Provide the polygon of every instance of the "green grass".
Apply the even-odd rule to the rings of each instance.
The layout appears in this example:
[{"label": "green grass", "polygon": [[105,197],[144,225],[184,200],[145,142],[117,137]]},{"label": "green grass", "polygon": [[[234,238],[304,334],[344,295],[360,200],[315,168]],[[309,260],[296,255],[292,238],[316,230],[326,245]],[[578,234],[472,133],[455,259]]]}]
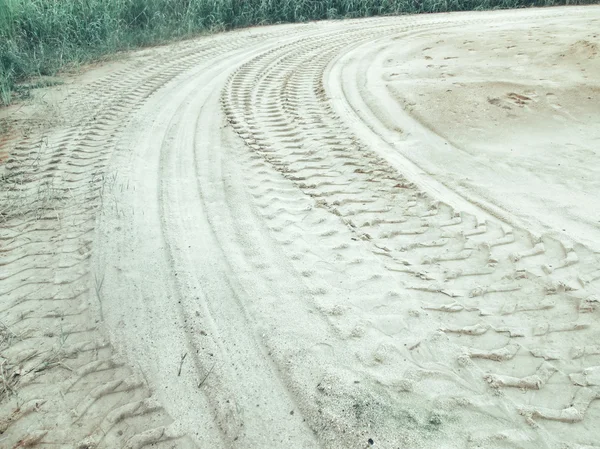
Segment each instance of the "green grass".
[{"label": "green grass", "polygon": [[592,3],[598,0],[338,0],[0,0],[0,103],[8,104],[18,88],[18,84],[31,77],[53,75],[67,65],[84,63],[116,51],[155,44],[200,33],[255,25],[325,19],[349,18],[396,14],[471,10]]}]

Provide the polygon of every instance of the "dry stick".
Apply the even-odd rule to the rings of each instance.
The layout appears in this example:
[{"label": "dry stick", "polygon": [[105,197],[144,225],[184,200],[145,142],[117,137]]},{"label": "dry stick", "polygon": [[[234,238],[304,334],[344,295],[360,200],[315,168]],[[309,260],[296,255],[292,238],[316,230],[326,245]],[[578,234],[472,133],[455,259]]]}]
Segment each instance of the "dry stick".
[{"label": "dry stick", "polygon": [[204,378],[198,385],[198,388],[201,388],[203,384],[204,384],[208,377],[210,375],[214,368],[216,364],[216,362],[214,362],[213,365]]},{"label": "dry stick", "polygon": [[180,376],[182,368],[183,363],[187,355],[187,351],[182,357],[180,363],[178,373],[178,377]]},{"label": "dry stick", "polygon": [[104,274],[102,274],[102,276],[100,280],[98,280],[98,278],[97,274],[94,275],[95,279],[95,288],[96,294],[99,304],[101,319],[103,322],[104,320],[103,307],[101,294],[101,290],[103,285],[104,279]]}]

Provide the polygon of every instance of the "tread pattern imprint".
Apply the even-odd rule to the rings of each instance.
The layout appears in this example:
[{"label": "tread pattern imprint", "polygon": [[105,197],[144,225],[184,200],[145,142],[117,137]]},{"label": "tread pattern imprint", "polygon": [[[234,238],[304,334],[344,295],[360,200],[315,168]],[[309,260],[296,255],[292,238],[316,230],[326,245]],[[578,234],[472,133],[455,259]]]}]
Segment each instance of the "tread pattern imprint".
[{"label": "tread pattern imprint", "polygon": [[[259,29],[181,43],[93,82],[65,100],[77,123],[10,142],[9,155],[2,172],[0,201],[0,447],[88,448],[208,447],[186,424],[176,421],[152,392],[157,385],[120,352],[109,331],[113,323],[105,322],[104,278],[92,269],[98,220],[107,203],[105,192],[115,180],[113,154],[133,126],[132,119],[157,92],[232,56],[209,100],[215,102],[221,148],[193,149],[212,169],[196,173],[209,221],[225,223],[213,226],[228,280],[244,315],[238,319],[256,339],[259,355],[270,361],[264,375],[290,397],[307,437],[279,447],[369,448],[592,448],[599,444],[600,392],[599,255],[576,243],[567,243],[458,208],[435,197],[387,161],[372,143],[354,135],[350,118],[336,109],[326,83],[342,83],[328,72],[341,56],[367,42],[394,36],[398,41],[422,30],[504,20],[544,22],[565,10],[536,10],[517,13],[489,13],[371,19]],[[240,401],[236,410],[226,412],[232,372],[215,363],[199,369],[209,377],[215,365],[222,383],[198,392],[209,396],[209,410],[196,411],[236,421],[248,436],[255,424]],[[220,424],[221,438],[210,447],[250,447],[240,432]],[[286,308],[298,310],[299,323],[269,321],[273,310]],[[213,340],[222,353],[233,350],[218,322]],[[234,194],[246,200],[239,208],[226,203]],[[236,242],[246,239],[244,255],[234,254]],[[223,203],[209,201],[210,195],[222,195]],[[201,299],[215,310],[208,293]]]}]

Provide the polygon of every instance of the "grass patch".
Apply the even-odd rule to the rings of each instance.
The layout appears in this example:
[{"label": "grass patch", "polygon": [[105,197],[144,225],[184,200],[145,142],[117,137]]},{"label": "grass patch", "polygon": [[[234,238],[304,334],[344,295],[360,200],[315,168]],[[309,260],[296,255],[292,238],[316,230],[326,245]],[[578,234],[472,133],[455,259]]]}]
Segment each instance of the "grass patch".
[{"label": "grass patch", "polygon": [[264,24],[300,22],[311,20],[365,17],[380,15],[473,10],[594,3],[598,0],[324,0],[0,0],[0,104],[10,104],[18,84],[33,76],[53,76],[65,65],[89,62],[109,53],[159,43],[200,33]]}]

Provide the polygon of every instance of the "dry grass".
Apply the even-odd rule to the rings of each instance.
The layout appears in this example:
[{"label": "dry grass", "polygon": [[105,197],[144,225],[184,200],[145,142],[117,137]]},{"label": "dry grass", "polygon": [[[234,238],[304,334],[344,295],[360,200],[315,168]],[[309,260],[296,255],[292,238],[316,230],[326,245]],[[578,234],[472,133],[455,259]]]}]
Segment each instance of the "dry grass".
[{"label": "dry grass", "polygon": [[11,363],[8,359],[3,356],[5,350],[12,346],[16,342],[20,340],[20,337],[11,331],[4,323],[0,322],[0,402],[5,400],[15,394],[17,385],[19,381],[20,375],[18,367]]}]

